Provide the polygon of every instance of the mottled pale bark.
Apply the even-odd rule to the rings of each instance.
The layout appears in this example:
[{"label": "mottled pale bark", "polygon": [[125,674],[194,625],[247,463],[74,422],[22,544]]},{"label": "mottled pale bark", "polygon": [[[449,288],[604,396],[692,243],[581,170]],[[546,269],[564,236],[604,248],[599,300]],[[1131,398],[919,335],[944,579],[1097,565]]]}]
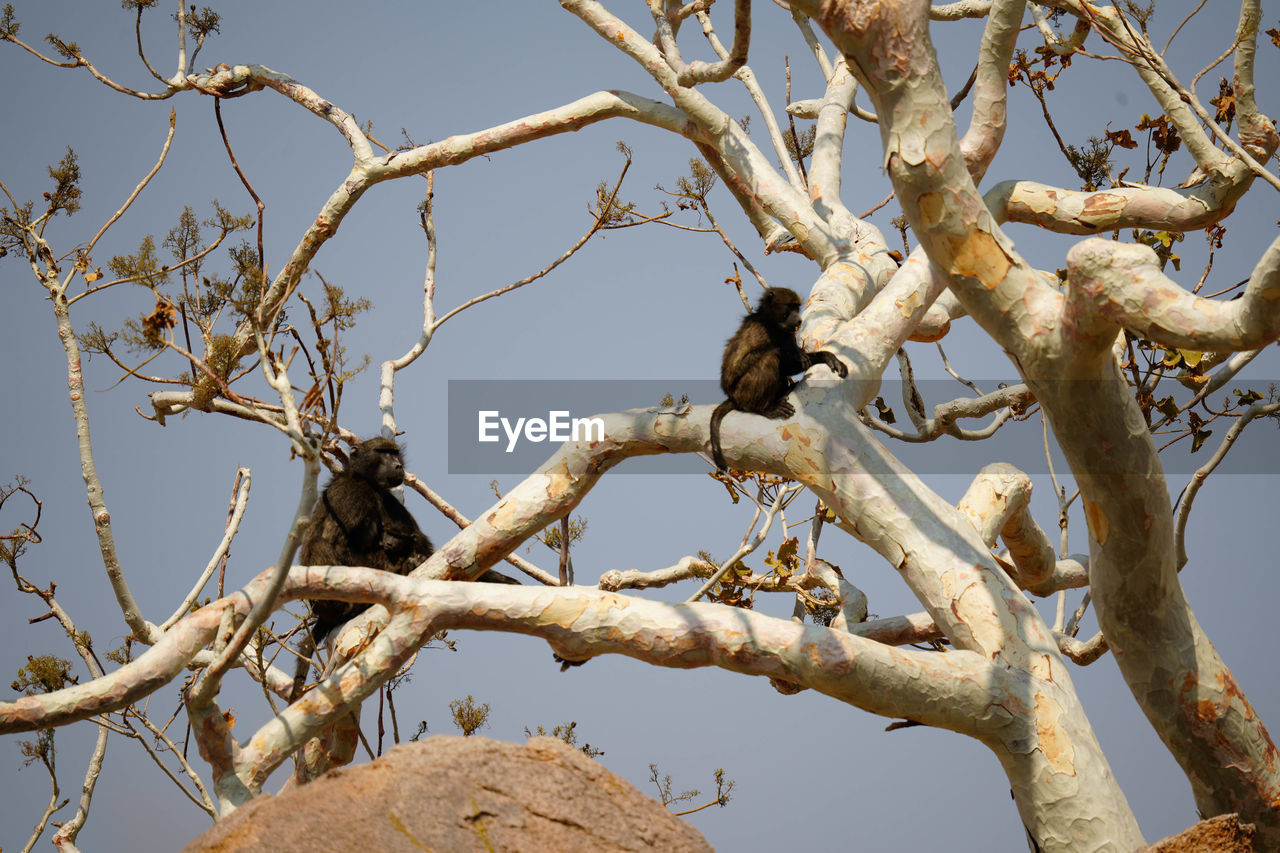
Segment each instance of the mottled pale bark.
[{"label": "mottled pale bark", "polygon": [[[224,809],[244,802],[292,751],[366,698],[433,633],[447,626],[513,630],[545,637],[570,659],[615,651],[665,666],[715,665],[807,686],[864,709],[964,732],[990,746],[1005,767],[1020,804],[1035,792],[1032,825],[1072,824],[1087,813],[1104,831],[1125,833],[1127,809],[1085,720],[1053,637],[958,510],[932,493],[860,428],[831,435],[828,424],[848,417],[847,405],[812,388],[801,397],[809,416],[784,424],[765,421],[758,441],[732,461],[802,479],[837,513],[840,526],[870,544],[898,569],[957,648],[946,654],[895,649],[867,637],[711,605],[670,605],[589,591],[432,584],[367,570],[323,567],[294,568],[279,602],[322,594],[345,600],[395,602],[396,612],[385,629],[321,684],[243,743],[235,742],[214,702],[192,710],[192,723],[202,754],[214,769],[218,798]],[[625,457],[657,452],[688,452],[705,446],[708,407],[696,407],[681,415],[640,411],[607,416],[605,441],[567,446],[435,554],[416,574],[463,578],[476,577],[515,546],[581,501],[601,475]],[[89,684],[0,706],[0,731],[18,731],[67,722],[121,706],[181,674],[185,662],[226,627],[226,607],[241,619],[268,590],[269,572],[249,586],[180,622],[136,662]],[[388,619],[382,607],[374,607],[350,625],[339,642],[338,655],[356,651],[370,624]]]},{"label": "mottled pale bark", "polygon": [[1088,585],[1087,558],[1079,557],[1058,561],[1056,547],[1030,513],[1031,479],[1026,474],[1005,463],[996,463],[984,467],[959,503],[959,509],[969,517],[987,545],[993,546],[998,536],[1006,544],[1012,565],[1007,567],[1012,578],[1024,590],[1043,596],[1062,589]]},{"label": "mottled pale bark", "polygon": [[1234,210],[1235,205],[1252,184],[1254,175],[1245,165],[1237,164],[1216,171],[1202,182],[1190,188],[1176,189],[1157,187],[1116,187],[1095,191],[1077,191],[1030,181],[1003,181],[986,193],[986,202],[1002,221],[1033,224],[1054,232],[1070,234],[1097,234],[1122,228],[1138,228],[1183,231],[1204,228],[1219,222]]},{"label": "mottled pale bark", "polygon": [[748,193],[791,232],[805,252],[825,268],[843,249],[843,239],[815,212],[805,196],[796,190],[771,164],[738,123],[695,88],[681,86],[678,72],[670,67],[651,38],[637,32],[595,0],[562,0],[561,5],[580,18],[603,38],[644,68],[670,97],[675,108],[684,113],[706,138],[706,142],[740,180],[751,189]]},{"label": "mottled pale bark", "polygon": [[1257,164],[1267,162],[1280,142],[1271,120],[1259,112],[1254,98],[1253,69],[1259,14],[1257,0],[1243,1],[1235,51],[1235,94],[1241,141],[1234,158],[1214,145],[1213,135],[1206,131],[1202,119],[1188,105],[1193,95],[1181,86],[1143,31],[1125,22],[1116,8],[1087,5],[1073,0],[1064,0],[1056,5],[1080,17],[1082,26],[1091,26],[1130,60],[1199,166],[1192,187],[1123,186],[1088,192],[1049,186],[1031,181],[1004,181],[987,192],[986,201],[1001,221],[1028,222],[1058,233],[1095,234],[1122,228],[1139,228],[1183,231],[1204,228],[1227,217],[1258,175]]},{"label": "mottled pale bark", "polygon": [[976,183],[980,181],[999,149],[1007,124],[1008,67],[1016,44],[1020,23],[1024,15],[1025,2],[997,2],[990,4],[988,18],[979,50],[975,84],[973,90],[973,111],[969,128],[959,143],[968,168]]},{"label": "mottled pale bark", "polygon": [[[927,32],[926,3],[833,2],[800,4],[815,16],[858,73],[880,116],[890,175],[911,224],[934,266],[947,272],[949,284],[970,314],[1005,348],[1047,414],[1082,491],[1092,539],[1092,589],[1100,623],[1129,686],[1191,782],[1199,806],[1206,815],[1235,811],[1257,824],[1265,844],[1280,845],[1280,773],[1271,739],[1194,618],[1176,577],[1168,487],[1144,421],[1115,364],[1110,347],[1123,323],[1159,340],[1206,349],[1251,349],[1276,337],[1275,246],[1259,266],[1244,299],[1222,306],[1199,300],[1157,277],[1149,250],[1093,241],[1075,250],[1066,300],[1019,257],[988,211],[965,168]],[[1138,63],[1138,73],[1181,125],[1195,123],[1158,70]],[[1203,166],[1220,166],[1228,157],[1207,144],[1192,146]],[[1104,10],[1093,20],[1114,41],[1120,41],[1113,11]],[[1031,828],[1041,845],[1061,843],[1055,827]]]},{"label": "mottled pale bark", "polygon": [[[732,50],[719,43],[705,14],[698,17],[719,61],[681,59],[678,3],[650,4],[657,35],[639,33],[595,0],[561,0],[564,6],[651,76],[670,103],[614,90],[480,131],[380,156],[352,116],[296,80],[260,65],[223,66],[193,75],[181,50],[177,72],[158,99],[188,88],[227,96],[268,88],[329,122],[348,142],[353,162],[266,290],[258,315],[236,331],[242,353],[271,325],[308,265],[368,188],[615,117],[641,122],[688,138],[744,210],[767,250],[799,250],[819,266],[801,333],[806,349],[831,349],[850,367],[847,381],[798,385],[795,416],[781,421],[732,414],[723,424],[729,463],[806,483],[837,516],[836,526],[870,546],[908,585],[926,612],[861,624],[866,598],[820,561],[809,569],[822,584],[839,591],[845,612],[830,630],[716,605],[658,603],[598,590],[445,583],[473,579],[578,505],[611,467],[632,456],[704,451],[710,406],[608,414],[602,441],[568,445],[449,541],[409,578],[349,567],[309,567],[262,575],[241,590],[176,621],[141,658],[89,683],[0,705],[0,733],[60,725],[123,707],[177,678],[193,663],[214,667],[187,697],[192,729],[224,812],[255,796],[270,773],[302,747],[306,769],[349,761],[358,739],[352,713],[435,633],[446,628],[510,631],[543,637],[570,660],[614,652],[669,667],[714,666],[818,691],[860,709],[960,732],[983,742],[1003,765],[1028,834],[1042,851],[1133,850],[1142,837],[1078,701],[1061,649],[1082,662],[1110,647],[1138,700],[1188,775],[1202,811],[1238,811],[1280,845],[1280,780],[1270,739],[1193,617],[1177,582],[1168,490],[1145,425],[1111,355],[1118,330],[1125,327],[1169,346],[1224,350],[1256,349],[1280,336],[1280,240],[1265,254],[1241,299],[1224,304],[1197,299],[1163,276],[1148,249],[1089,240],[1071,251],[1067,293],[1020,258],[998,223],[1012,219],[1081,235],[1128,226],[1193,229],[1222,219],[1276,149],[1276,132],[1254,102],[1252,68],[1259,3],[1244,0],[1235,61],[1240,137],[1220,150],[1202,126],[1199,104],[1115,11],[1074,0],[1051,0],[1122,51],[1186,140],[1204,180],[1189,189],[1130,187],[1081,194],[1027,182],[1001,183],[983,198],[975,189],[1004,139],[1008,64],[1026,7],[1022,0],[952,3],[793,0],[794,15],[824,76],[825,92],[795,110],[818,121],[808,181],[790,161],[765,94],[746,65],[751,4],[737,0]],[[1094,548],[1090,558],[1062,559],[1028,511],[1029,480],[1006,465],[984,470],[957,509],[939,497],[895,458],[858,419],[886,368],[907,338],[934,339],[967,312],[1009,352],[1028,386],[912,419],[919,433],[980,437],[954,427],[958,416],[1036,401],[1044,408],[1083,492]],[[235,654],[255,624],[244,619],[289,601],[319,596],[375,604],[337,637],[333,673],[241,743],[217,703],[218,679],[234,661],[279,693],[290,688],[288,676]],[[841,194],[847,121],[859,86],[868,89],[880,122],[886,167],[920,246],[898,267],[877,228],[852,216]],[[969,130],[960,139],[930,41],[929,21],[986,15]],[[1105,639],[1082,642],[1051,631],[1025,596],[1086,584],[1090,576]],[[199,390],[152,396],[158,417],[194,408],[262,421],[302,435],[296,407],[255,410]],[[778,166],[698,85],[736,76],[760,108]],[[109,573],[131,628],[153,640],[114,562],[109,523],[86,452],[86,481]],[[78,357],[64,303],[55,301],[84,448],[89,443]],[[601,579],[637,587],[699,573],[685,561],[671,571]],[[843,56],[833,64],[813,37],[806,14],[820,22]],[[952,645],[945,653],[895,647],[941,637]],[[392,432],[390,364],[384,377],[384,426]],[[402,361],[405,366],[425,345],[433,314],[429,299],[423,337]],[[314,497],[314,457],[309,480],[298,519]],[[990,553],[998,537],[1010,549],[1008,564]]]}]

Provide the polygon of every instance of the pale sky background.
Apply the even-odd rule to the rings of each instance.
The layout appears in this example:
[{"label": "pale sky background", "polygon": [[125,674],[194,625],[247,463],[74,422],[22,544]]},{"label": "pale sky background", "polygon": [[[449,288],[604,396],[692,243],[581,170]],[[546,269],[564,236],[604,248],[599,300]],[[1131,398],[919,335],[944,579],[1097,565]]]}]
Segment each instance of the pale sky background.
[{"label": "pale sky background", "polygon": [[[540,639],[456,632],[460,653],[424,652],[399,700],[402,730],[425,718],[432,734],[453,734],[447,702],[470,694],[493,707],[489,737],[523,742],[523,729],[577,720],[580,739],[606,751],[599,761],[649,794],[648,764],[707,796],[716,767],[738,782],[732,804],[690,818],[718,850],[769,851],[789,848],[1023,850],[1024,835],[998,763],[984,747],[960,735],[918,727],[886,734],[888,722],[811,692],[784,698],[763,681],[714,670],[672,671],[609,655],[561,675]],[[481,129],[612,87],[662,97],[651,78],[556,4],[263,2],[219,2],[222,24],[199,64],[257,62],[294,76],[398,145],[401,127],[418,143]],[[412,469],[472,518],[492,504],[491,479],[505,492],[520,476],[448,475],[444,409],[446,379],[643,379],[714,380],[721,346],[742,313],[735,292],[721,284],[733,260],[716,237],[654,226],[608,233],[544,281],[451,320],[398,387],[397,415]],[[173,609],[220,539],[236,465],[253,468],[253,496],[228,568],[228,588],[241,585],[276,559],[302,475],[276,431],[208,414],[174,418],[163,428],[137,417],[149,389],[99,357],[85,365],[94,443],[123,565],[146,616],[159,622]],[[207,216],[212,198],[240,214],[252,206],[221,150],[210,99],[190,92],[157,104],[112,93],[82,70],[56,70],[9,44],[0,44],[0,105],[4,118],[0,178],[18,198],[38,198],[48,185],[45,168],[74,146],[83,171],[83,211],[47,231],[59,253],[91,237],[156,160],[173,106],[179,122],[170,162],[99,247],[95,266],[167,231],[184,204]],[[597,183],[619,173],[618,139],[632,146],[636,158],[621,197],[652,213],[696,152],[688,142],[620,118],[438,172],[439,309],[525,276],[555,259],[586,230]],[[127,633],[105,578],[86,506],[65,382],[65,363],[47,301],[20,257],[0,260],[0,399],[5,400],[0,482],[24,473],[44,503],[40,544],[19,565],[36,584],[57,583],[59,600],[104,655]],[[1197,615],[1264,721],[1280,720],[1271,624],[1280,586],[1273,549],[1278,465],[1273,424],[1256,423],[1240,447],[1260,476],[1213,476],[1197,501],[1183,583]],[[573,554],[580,583],[614,568],[658,569],[704,548],[722,559],[733,552],[749,513],[706,476],[633,476],[650,464],[642,458],[609,473],[578,509],[590,527]],[[414,213],[425,183],[415,178],[373,188],[316,258],[313,269],[376,305],[345,342],[377,363],[407,350],[419,331],[425,245]],[[351,162],[346,144],[331,126],[270,91],[226,102],[222,111],[240,162],[266,203],[268,261],[276,271]],[[1187,782],[1140,713],[1109,656],[1072,674],[1102,745],[1149,842],[1197,820]],[[209,824],[132,743],[112,737],[81,850],[175,849]],[[115,2],[16,2],[23,40],[40,44],[47,31],[76,42],[109,76],[146,89],[152,82],[133,51],[133,17]],[[1062,77],[1050,105],[1066,141],[1076,144],[1159,111],[1126,65],[1081,60]],[[1023,88],[1012,90],[1010,132],[984,183],[1026,177],[1074,188],[1079,183],[1051,142],[1034,98]],[[783,55],[791,57],[797,99],[819,96],[816,72],[788,15],[767,2],[756,4],[751,64],[777,109],[783,104]],[[1231,218],[1206,293],[1244,278],[1276,231],[1277,194],[1259,182]],[[53,620],[29,625],[44,609],[11,586],[0,594],[0,684],[9,682],[31,653],[76,657]],[[49,797],[43,768],[20,769],[19,735],[0,740],[0,846],[17,850]],[[870,611],[882,617],[920,609],[909,592],[871,551],[829,527],[821,551],[870,596]],[[852,118],[846,147],[845,202],[857,213],[886,195],[877,130]],[[1237,9],[1213,3],[1169,50],[1169,62],[1185,82],[1229,45]],[[768,257],[723,187],[712,195],[719,218],[772,283],[808,292],[817,268],[797,256]],[[966,320],[945,343],[954,367],[989,389],[1014,375],[1003,354]],[[145,290],[118,287],[72,310],[78,331],[94,320],[111,329],[153,305]],[[980,23],[935,27],[950,90],[959,89],[972,66]],[[57,731],[63,795],[77,795],[94,732],[85,724]],[[376,369],[348,386],[342,423],[365,436],[378,430]],[[1058,269],[1075,239],[1009,227],[1020,251],[1041,269]],[[257,686],[235,676],[221,698],[244,737],[265,719]],[[152,63],[166,74],[174,67],[171,8],[151,10],[144,31]],[[1277,51],[1263,38],[1257,74],[1263,111],[1280,116]],[[998,442],[951,447],[966,472],[1005,458]],[[407,504],[439,546],[454,527],[413,495]],[[1203,235],[1187,235],[1179,280],[1193,285],[1203,267]],[[1151,26],[1161,44],[1194,3],[1167,1]],[[733,80],[708,90],[734,116],[753,112]],[[1036,510],[1042,527],[1055,530],[1056,503],[1038,468]],[[151,717],[162,722],[179,707],[176,684],[153,695]],[[929,476],[929,484],[956,501],[971,476]],[[914,349],[918,376],[943,377],[935,351]],[[1259,359],[1249,375],[1260,391],[1276,376],[1275,360]],[[610,4],[639,26],[648,14],[637,0]],[[1085,527],[1076,514],[1070,550],[1087,551]],[[785,617],[792,602],[777,597],[758,608]],[[1225,65],[1203,78],[1199,94],[1208,100]],[[962,392],[930,384],[929,406]],[[528,556],[553,571],[554,556],[539,544]],[[1169,478],[1176,494],[1190,469],[1184,461]],[[1039,420],[1020,425],[1022,440],[1038,440]],[[893,204],[872,217],[888,233]],[[1167,184],[1186,175],[1186,159],[1171,167]],[[169,731],[182,739],[184,716]]]}]

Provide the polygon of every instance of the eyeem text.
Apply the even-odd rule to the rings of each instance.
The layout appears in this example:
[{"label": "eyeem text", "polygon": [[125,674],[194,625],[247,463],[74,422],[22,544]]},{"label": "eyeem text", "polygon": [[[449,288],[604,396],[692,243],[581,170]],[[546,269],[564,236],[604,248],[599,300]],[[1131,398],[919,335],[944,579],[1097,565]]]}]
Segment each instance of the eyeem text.
[{"label": "eyeem text", "polygon": [[604,437],[604,422],[602,418],[571,418],[569,411],[550,411],[546,420],[539,418],[517,418],[514,424],[495,410],[479,410],[478,415],[478,442],[499,442],[498,427],[507,435],[506,453],[513,452],[522,434],[525,440],[536,443],[547,441],[560,442],[586,440],[602,441]]}]

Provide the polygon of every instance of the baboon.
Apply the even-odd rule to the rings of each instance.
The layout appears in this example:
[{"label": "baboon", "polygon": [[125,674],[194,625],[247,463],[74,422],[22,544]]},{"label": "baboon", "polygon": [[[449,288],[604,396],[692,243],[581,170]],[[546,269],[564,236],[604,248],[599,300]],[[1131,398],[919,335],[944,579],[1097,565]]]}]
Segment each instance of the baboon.
[{"label": "baboon", "polygon": [[[392,490],[404,482],[404,468],[400,446],[393,440],[379,437],[364,441],[354,448],[345,467],[329,481],[313,511],[298,561],[300,565],[364,566],[405,575],[430,557],[434,550],[431,542]],[[311,655],[331,631],[363,612],[370,605],[329,600],[312,600],[313,621],[308,636],[302,641],[290,701],[297,700],[305,681]],[[491,570],[480,578],[485,582],[517,582]]]},{"label": "baboon", "polygon": [[[312,513],[298,561],[302,565],[364,566],[404,574],[433,554],[433,546],[409,512],[390,490],[404,483],[404,469],[401,451],[395,440],[379,437],[364,441],[354,448],[343,471],[335,475],[325,488]],[[312,600],[313,619],[308,637],[302,642],[290,701],[297,699],[305,680],[311,654],[332,630],[367,609],[368,605],[328,600]]]},{"label": "baboon", "polygon": [[847,375],[847,368],[833,353],[822,351],[811,353],[803,351],[796,342],[795,334],[800,324],[800,299],[794,291],[786,288],[767,288],[761,297],[754,312],[747,315],[736,332],[726,343],[721,365],[721,386],[728,399],[715,408],[710,420],[710,437],[714,460],[718,471],[727,468],[720,444],[720,424],[725,415],[734,410],[759,414],[772,419],[784,419],[794,414],[794,407],[785,399],[793,385],[791,376],[804,371],[816,364],[824,364],[842,378]]}]

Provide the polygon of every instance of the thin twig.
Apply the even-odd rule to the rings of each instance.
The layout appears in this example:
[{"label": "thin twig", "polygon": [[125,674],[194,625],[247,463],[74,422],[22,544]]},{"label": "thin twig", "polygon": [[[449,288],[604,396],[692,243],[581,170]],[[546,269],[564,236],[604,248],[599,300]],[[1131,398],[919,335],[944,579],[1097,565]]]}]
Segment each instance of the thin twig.
[{"label": "thin twig", "polygon": [[733,568],[741,559],[755,550],[766,538],[774,519],[784,505],[784,497],[802,488],[800,485],[792,487],[780,489],[765,517],[764,522],[756,536],[741,545],[732,557],[721,566],[686,603],[694,603],[719,582],[729,570]]},{"label": "thin twig", "polygon": [[154,166],[136,187],[120,208],[107,221],[87,244],[84,251],[86,256],[102,236],[127,210],[161,168],[166,159],[176,131],[176,110],[171,110],[169,121],[169,129],[160,154]]},{"label": "thin twig", "polygon": [[213,100],[216,120],[223,142],[232,166],[245,188],[255,202],[257,210],[257,234],[258,266],[260,271],[265,275],[264,227],[264,217],[265,205],[254,189],[240,166],[232,148],[222,118],[220,106],[222,98],[215,96]]},{"label": "thin twig", "polygon": [[1185,545],[1185,533],[1193,502],[1201,487],[1210,474],[1219,466],[1245,427],[1257,417],[1271,415],[1280,410],[1280,403],[1265,403],[1260,401],[1254,403],[1233,423],[1211,458],[1194,472],[1178,505],[1178,511],[1175,526],[1175,543],[1176,547],[1175,564],[1179,570],[1187,563],[1187,555]]},{"label": "thin twig", "polygon": [[[251,486],[251,471],[247,468],[238,468],[232,491],[233,494],[229,516],[223,537],[209,562],[191,590],[174,612],[160,627],[161,632],[166,631],[189,613],[200,593],[220,564],[225,568],[225,563],[232,541],[237,533],[246,508]],[[223,586],[223,578],[219,577],[218,598],[222,598]]]}]

